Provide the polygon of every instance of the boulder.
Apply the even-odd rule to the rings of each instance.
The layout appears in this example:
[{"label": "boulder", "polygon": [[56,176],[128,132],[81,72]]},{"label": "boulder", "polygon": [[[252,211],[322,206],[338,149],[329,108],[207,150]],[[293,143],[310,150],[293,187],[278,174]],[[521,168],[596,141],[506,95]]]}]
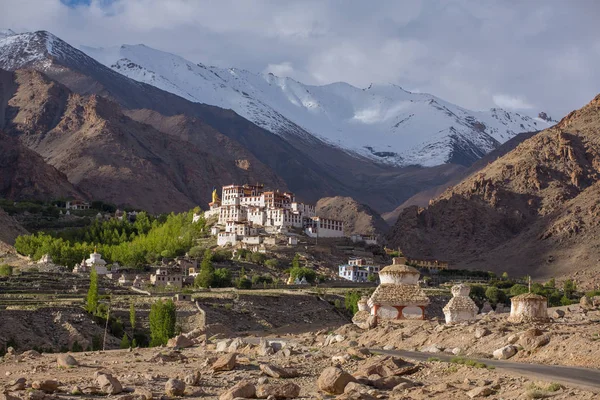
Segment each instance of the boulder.
[{"label": "boulder", "polygon": [[471,390],[466,393],[469,398],[478,398],[490,396],[493,392],[493,390],[489,387],[486,386],[482,387],[478,387]]},{"label": "boulder", "polygon": [[55,380],[44,380],[40,381],[34,381],[32,384],[32,388],[47,393],[53,393],[57,391],[59,386],[59,382]]},{"label": "boulder", "polygon": [[563,310],[559,309],[555,310],[554,310],[552,314],[552,318],[556,319],[563,318],[565,316],[565,312]]},{"label": "boulder", "polygon": [[185,384],[189,386],[199,386],[201,375],[199,371],[194,372],[196,373],[192,373],[185,376],[184,379]]},{"label": "boulder", "polygon": [[270,377],[275,378],[284,378],[282,379],[298,377],[297,371],[291,369],[283,368],[273,364],[260,364],[259,368],[260,368],[261,372]]},{"label": "boulder", "polygon": [[151,400],[153,399],[153,395],[151,391],[150,390],[146,388],[136,387],[134,391],[134,395],[138,397],[141,400]]},{"label": "boulder", "polygon": [[121,383],[115,378],[111,374],[100,371],[95,373],[96,381],[97,385],[99,386],[101,391],[106,394],[112,395],[120,393],[123,391]]},{"label": "boulder", "polygon": [[317,385],[319,389],[328,393],[335,394],[342,394],[347,384],[355,381],[354,377],[341,369],[336,367],[328,367],[322,372],[317,381]]},{"label": "boulder", "polygon": [[175,379],[170,379],[166,382],[165,387],[165,393],[167,396],[176,397],[180,397],[184,395],[185,391],[186,385],[183,381]]},{"label": "boulder", "polygon": [[436,344],[432,344],[434,345],[431,345],[421,348],[421,352],[434,353],[440,353],[444,350]]},{"label": "boulder", "polygon": [[592,305],[597,308],[600,307],[600,296],[593,296],[591,299]]},{"label": "boulder", "polygon": [[368,377],[375,374],[379,375],[380,377],[410,375],[420,370],[420,365],[409,362],[397,357],[389,356],[381,356],[377,357],[371,358],[369,360],[364,362],[354,374],[356,376],[360,375]]},{"label": "boulder", "polygon": [[230,371],[234,369],[236,365],[236,353],[231,353],[222,356],[216,360],[212,366],[213,371],[217,372],[218,371]]},{"label": "boulder", "polygon": [[240,348],[244,346],[245,344],[241,338],[235,338],[230,344],[227,350],[229,353],[233,353],[237,352]]},{"label": "boulder", "polygon": [[485,327],[477,327],[475,331],[475,338],[478,339],[479,339],[488,335],[491,334],[491,331]]},{"label": "boulder", "polygon": [[194,342],[190,339],[184,335],[179,335],[175,337],[168,340],[167,347],[173,348],[177,348],[179,349],[191,347],[194,345]]},{"label": "boulder", "polygon": [[41,354],[35,350],[29,350],[22,353],[22,355],[23,357],[36,359],[41,357]]},{"label": "boulder", "polygon": [[237,398],[254,398],[256,395],[256,387],[251,383],[247,381],[241,381],[234,386],[230,389],[223,393],[219,396],[219,400],[233,400]]},{"label": "boulder", "polygon": [[26,378],[21,377],[19,378],[11,381],[6,388],[9,391],[18,391],[25,390],[26,386]]},{"label": "boulder", "polygon": [[516,346],[512,345],[508,345],[494,351],[493,353],[493,357],[497,359],[508,359],[512,357],[516,354],[518,350]]},{"label": "boulder", "polygon": [[589,308],[593,307],[593,304],[590,298],[584,295],[580,300],[580,306],[584,308]]},{"label": "boulder", "polygon": [[57,357],[56,362],[57,360],[57,366],[61,368],[72,368],[78,366],[78,363],[74,357],[69,354],[58,354]]},{"label": "boulder", "polygon": [[224,340],[222,340],[216,343],[216,351],[219,352],[227,352],[232,340],[228,339]]},{"label": "boulder", "polygon": [[399,376],[390,376],[386,377],[382,377],[372,382],[373,386],[378,389],[385,390],[390,390],[396,387],[401,384],[411,384],[413,383],[409,380]]},{"label": "boulder", "polygon": [[[0,400],[21,400],[19,397],[13,396],[7,392],[2,393],[1,391],[0,393]],[[43,392],[42,393],[43,395]],[[45,394],[44,395],[45,397]]]},{"label": "boulder", "polygon": [[256,398],[267,398],[272,396],[276,399],[292,399],[298,397],[300,394],[300,386],[291,382],[287,382],[283,384],[268,384],[258,385],[256,388]]},{"label": "boulder", "polygon": [[273,348],[270,344],[270,343],[263,339],[261,339],[258,346],[257,347],[256,351],[258,356],[268,356],[274,354],[275,352]]}]

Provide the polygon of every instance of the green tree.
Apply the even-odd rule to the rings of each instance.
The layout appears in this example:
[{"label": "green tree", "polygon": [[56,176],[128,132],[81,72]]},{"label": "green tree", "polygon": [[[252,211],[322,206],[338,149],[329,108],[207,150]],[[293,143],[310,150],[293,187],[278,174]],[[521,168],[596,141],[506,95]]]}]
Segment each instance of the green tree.
[{"label": "green tree", "polygon": [[239,289],[251,289],[252,287],[252,281],[249,279],[245,277],[241,277],[236,280],[236,287]]},{"label": "green tree", "polygon": [[554,277],[547,282],[546,283],[544,286],[548,288],[556,288],[556,282]]},{"label": "green tree", "polygon": [[472,285],[471,288],[470,293],[470,297],[478,304],[482,304],[486,298],[485,293],[486,291],[482,286],[478,285]]},{"label": "green tree", "polygon": [[509,279],[509,276],[507,272],[503,272],[502,277],[502,279],[507,280]]},{"label": "green tree", "polygon": [[175,335],[176,317],[176,313],[175,304],[170,299],[165,302],[159,300],[152,305],[149,317],[150,325],[150,331],[151,337],[150,346],[155,347],[153,346],[165,345],[169,339]]},{"label": "green tree", "polygon": [[133,300],[130,303],[130,308],[129,313],[130,321],[132,332],[132,338],[134,334],[136,326],[136,313],[135,306]]},{"label": "green tree", "polygon": [[292,269],[296,268],[300,268],[300,258],[299,254],[295,254],[295,255],[292,261],[291,265]]},{"label": "green tree", "polygon": [[277,268],[279,264],[278,260],[275,258],[271,259],[270,259],[266,261],[265,262],[265,266],[272,269],[275,268]]},{"label": "green tree", "polygon": [[315,282],[317,275],[315,271],[310,268],[306,267],[292,267],[289,272],[293,280],[297,279],[301,279],[300,280],[304,277],[307,281],[311,283]]},{"label": "green tree", "polygon": [[563,288],[564,296],[568,299],[572,299],[573,295],[576,290],[576,285],[570,278],[563,283]]},{"label": "green tree", "polygon": [[204,254],[203,260],[202,260],[199,274],[195,277],[194,281],[195,287],[201,287],[208,288],[212,286],[215,278],[214,273],[214,268],[212,262],[212,253],[208,248]]},{"label": "green tree", "polygon": [[367,278],[367,281],[373,283],[377,282],[377,278],[378,279],[376,274],[369,274]]},{"label": "green tree", "polygon": [[491,304],[504,303],[506,299],[506,296],[504,292],[496,287],[492,286],[491,286],[486,289],[485,295],[486,297],[490,302]]},{"label": "green tree", "polygon": [[528,290],[527,286],[520,284],[516,284],[512,286],[509,291],[510,296],[517,296],[528,292]]},{"label": "green tree", "polygon": [[123,349],[127,349],[132,346],[131,345],[131,344],[128,337],[126,333],[124,333],[123,337],[120,343],[120,348]]},{"label": "green tree", "polygon": [[0,266],[0,276],[11,276],[13,273],[13,267],[7,264],[3,264],[1,265]]},{"label": "green tree", "polygon": [[87,296],[86,310],[90,313],[94,314],[98,308],[98,302],[99,298],[98,291],[98,275],[96,269],[92,268],[90,272],[90,284]]},{"label": "green tree", "polygon": [[347,292],[344,299],[344,303],[346,310],[347,310],[353,315],[357,313],[358,311],[358,301],[359,301],[361,297],[361,293],[357,291],[351,291]]},{"label": "green tree", "polygon": [[230,287],[232,286],[232,278],[231,273],[228,269],[224,268],[219,268],[214,271],[213,286],[221,288]]},{"label": "green tree", "polygon": [[256,252],[255,252],[251,254],[251,261],[256,264],[261,265],[262,265],[265,263],[266,259],[266,255],[262,253]]}]

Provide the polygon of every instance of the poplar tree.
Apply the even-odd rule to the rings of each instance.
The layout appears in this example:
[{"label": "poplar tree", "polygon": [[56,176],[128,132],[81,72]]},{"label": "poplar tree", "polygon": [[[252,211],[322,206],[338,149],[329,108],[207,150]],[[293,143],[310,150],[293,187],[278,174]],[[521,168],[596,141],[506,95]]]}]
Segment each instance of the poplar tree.
[{"label": "poplar tree", "polygon": [[159,300],[152,305],[149,317],[150,325],[150,334],[151,338],[150,347],[158,346],[167,344],[168,339],[175,335],[176,313],[175,303],[170,299],[165,302]]},{"label": "poplar tree", "polygon": [[92,268],[90,272],[90,284],[87,296],[87,300],[86,309],[89,313],[95,313],[98,307],[98,302],[99,298],[98,291],[98,275],[96,269]]}]

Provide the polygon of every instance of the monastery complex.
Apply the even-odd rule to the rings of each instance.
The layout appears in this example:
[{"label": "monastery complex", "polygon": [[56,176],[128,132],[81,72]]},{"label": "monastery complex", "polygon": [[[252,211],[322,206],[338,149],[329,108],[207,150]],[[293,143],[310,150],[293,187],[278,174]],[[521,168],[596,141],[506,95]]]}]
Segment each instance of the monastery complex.
[{"label": "monastery complex", "polygon": [[212,233],[217,236],[218,246],[235,245],[241,242],[250,245],[260,245],[263,241],[265,236],[275,234],[284,234],[294,237],[294,231],[300,231],[310,237],[317,238],[338,238],[344,236],[344,222],[317,216],[314,205],[305,204],[297,201],[294,194],[290,192],[264,191],[264,185],[232,185],[222,187],[222,194],[220,198],[215,188],[212,197],[212,201],[209,205],[210,209],[204,214],[206,218],[218,216],[217,226],[213,227]]}]

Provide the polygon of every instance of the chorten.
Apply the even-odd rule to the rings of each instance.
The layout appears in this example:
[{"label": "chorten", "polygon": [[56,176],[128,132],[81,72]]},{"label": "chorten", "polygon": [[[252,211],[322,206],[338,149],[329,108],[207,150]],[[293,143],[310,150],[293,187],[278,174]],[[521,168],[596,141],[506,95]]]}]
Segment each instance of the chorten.
[{"label": "chorten", "polygon": [[545,322],[549,320],[547,312],[547,299],[543,296],[532,293],[525,293],[511,298],[511,307],[510,314],[507,320],[514,323],[527,322]]},{"label": "chorten", "polygon": [[91,253],[89,258],[85,260],[85,265],[90,269],[95,268],[98,275],[106,275],[108,272],[106,265],[106,261],[102,259],[101,254],[97,253],[96,247],[93,254]]},{"label": "chorten", "polygon": [[461,283],[452,287],[451,289],[453,296],[443,309],[445,319],[447,324],[469,321],[475,319],[478,312],[478,308],[474,301],[469,297],[470,287]]},{"label": "chorten", "polygon": [[418,284],[420,273],[416,268],[406,265],[405,257],[393,258],[393,264],[384,268],[379,272],[380,284],[372,295],[368,301],[368,305],[371,309],[371,314],[377,318],[398,319],[405,319],[407,316],[402,312],[407,307],[420,309],[421,319],[425,319],[425,307],[429,304],[430,300]]}]

